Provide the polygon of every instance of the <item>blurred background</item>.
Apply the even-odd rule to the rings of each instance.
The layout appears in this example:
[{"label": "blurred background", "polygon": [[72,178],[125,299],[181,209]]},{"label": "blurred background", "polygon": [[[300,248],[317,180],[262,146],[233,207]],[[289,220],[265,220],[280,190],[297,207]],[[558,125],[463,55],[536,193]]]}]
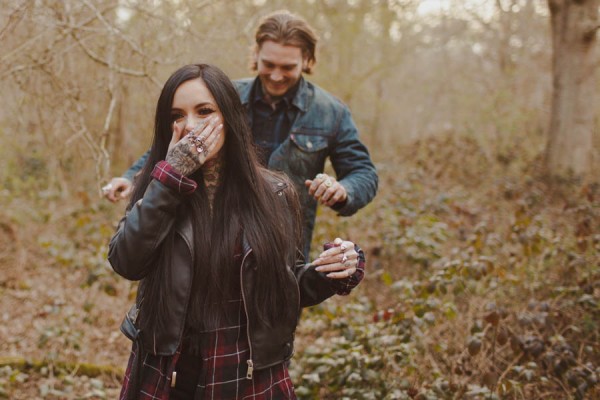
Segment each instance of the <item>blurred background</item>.
[{"label": "blurred background", "polygon": [[156,100],[165,79],[182,64],[201,62],[216,64],[232,78],[253,76],[249,63],[255,26],[265,14],[283,8],[302,15],[319,33],[316,69],[307,77],[348,104],[382,179],[376,201],[349,219],[320,209],[313,247],[338,235],[345,235],[367,249],[369,278],[347,299],[336,299],[304,313],[292,370],[300,398],[398,399],[493,398],[593,398],[600,395],[597,383],[600,363],[600,266],[599,103],[598,0],[237,0],[2,0],[0,10],[0,325],[0,398],[115,398],[130,346],[118,331],[120,320],[135,295],[135,285],[117,278],[106,261],[107,244],[124,209],[124,202],[114,205],[102,198],[100,187],[120,174],[150,146]]}]

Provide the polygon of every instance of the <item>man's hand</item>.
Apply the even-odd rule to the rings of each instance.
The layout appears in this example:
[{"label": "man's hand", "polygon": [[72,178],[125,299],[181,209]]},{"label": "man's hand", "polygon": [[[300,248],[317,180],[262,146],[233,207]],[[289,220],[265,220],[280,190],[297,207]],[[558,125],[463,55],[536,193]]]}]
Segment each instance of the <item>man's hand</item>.
[{"label": "man's hand", "polygon": [[115,177],[106,185],[102,189],[104,195],[109,201],[114,202],[127,198],[130,194],[132,189],[132,182],[125,178],[119,177]]},{"label": "man's hand", "polygon": [[336,203],[345,201],[347,198],[347,193],[345,188],[334,178],[326,174],[319,174],[312,180],[306,180],[305,185],[308,189],[309,194],[315,198],[315,200],[319,201],[323,204],[331,207]]}]

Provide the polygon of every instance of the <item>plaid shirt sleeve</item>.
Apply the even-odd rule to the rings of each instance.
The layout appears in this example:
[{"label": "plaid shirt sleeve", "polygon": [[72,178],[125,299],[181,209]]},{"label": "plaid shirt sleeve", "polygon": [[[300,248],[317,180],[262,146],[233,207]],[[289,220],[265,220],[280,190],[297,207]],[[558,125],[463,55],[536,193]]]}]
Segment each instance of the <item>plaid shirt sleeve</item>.
[{"label": "plaid shirt sleeve", "polygon": [[182,194],[191,194],[197,189],[197,183],[191,179],[188,178],[176,171],[168,162],[164,160],[157,163],[152,171],[151,176],[166,186]]},{"label": "plaid shirt sleeve", "polygon": [[[355,244],[355,250],[358,254],[358,262],[355,273],[348,277],[343,279],[331,279],[330,282],[335,291],[337,295],[347,295],[361,282],[364,277],[365,269],[365,257],[364,253],[360,247]],[[328,245],[325,245],[325,249],[327,249]]]}]

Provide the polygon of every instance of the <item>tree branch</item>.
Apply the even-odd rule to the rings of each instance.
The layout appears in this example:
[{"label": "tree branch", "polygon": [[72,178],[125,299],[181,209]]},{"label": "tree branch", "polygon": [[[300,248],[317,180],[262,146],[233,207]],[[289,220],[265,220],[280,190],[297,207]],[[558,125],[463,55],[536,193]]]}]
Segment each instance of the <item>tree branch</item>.
[{"label": "tree branch", "polygon": [[597,25],[593,27],[586,30],[583,35],[584,41],[588,42],[594,39],[599,29],[600,31],[600,25]]},{"label": "tree branch", "polygon": [[110,62],[105,60],[93,51],[86,46],[73,32],[72,36],[89,58],[98,63],[104,66],[114,70],[122,74],[127,75],[138,77],[147,77],[160,86],[160,84],[152,77],[143,71],[138,71],[126,68]]},{"label": "tree branch", "polygon": [[551,13],[555,13],[557,12],[559,8],[561,8],[564,4],[563,0],[548,0],[548,6]]},{"label": "tree branch", "polygon": [[19,23],[24,18],[26,9],[27,9],[28,5],[27,3],[23,3],[20,7],[16,9],[9,15],[7,24],[0,31],[0,41],[8,33],[12,32]]},{"label": "tree branch", "polygon": [[[115,34],[132,48],[134,52],[142,56],[143,58],[150,59],[146,53],[141,49],[139,45],[132,40],[119,29],[115,26],[109,23],[103,15],[106,11],[102,12],[95,7],[88,0],[84,0],[84,4],[95,14],[97,19],[102,23],[111,34]],[[159,63],[159,60],[151,59],[154,63]]]}]

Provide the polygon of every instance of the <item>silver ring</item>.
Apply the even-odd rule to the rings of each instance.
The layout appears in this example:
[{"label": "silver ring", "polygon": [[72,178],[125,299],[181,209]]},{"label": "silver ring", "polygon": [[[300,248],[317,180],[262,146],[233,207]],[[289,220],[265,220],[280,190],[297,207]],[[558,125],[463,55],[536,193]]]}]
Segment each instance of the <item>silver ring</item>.
[{"label": "silver ring", "polygon": [[343,264],[345,264],[348,259],[345,253],[342,253],[343,255],[341,262]]},{"label": "silver ring", "polygon": [[328,178],[324,181],[324,185],[328,188],[332,186],[333,184],[332,180]]},{"label": "silver ring", "polygon": [[113,187],[114,186],[110,183],[108,184],[104,186],[103,186],[101,190],[104,192],[109,192]]},{"label": "silver ring", "polygon": [[325,174],[321,173],[320,173],[316,175],[315,179],[320,180],[324,179],[325,178]]}]

